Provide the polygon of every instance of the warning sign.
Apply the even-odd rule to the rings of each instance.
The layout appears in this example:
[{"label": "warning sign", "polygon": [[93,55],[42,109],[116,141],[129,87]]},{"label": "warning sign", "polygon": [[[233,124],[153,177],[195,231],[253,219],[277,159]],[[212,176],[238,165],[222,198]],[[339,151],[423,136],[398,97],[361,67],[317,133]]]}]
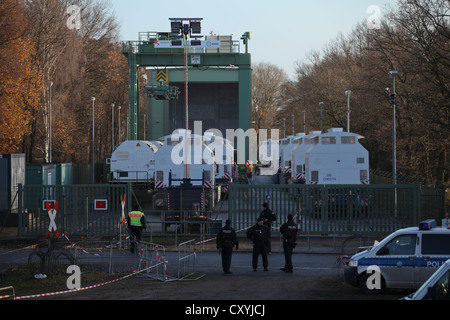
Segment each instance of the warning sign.
[{"label": "warning sign", "polygon": [[157,82],[161,82],[166,83],[168,80],[168,73],[165,71],[158,71],[156,74],[155,78]]},{"label": "warning sign", "polygon": [[95,199],[94,204],[94,209],[97,210],[107,210],[108,205],[107,204],[108,201],[105,199]]}]

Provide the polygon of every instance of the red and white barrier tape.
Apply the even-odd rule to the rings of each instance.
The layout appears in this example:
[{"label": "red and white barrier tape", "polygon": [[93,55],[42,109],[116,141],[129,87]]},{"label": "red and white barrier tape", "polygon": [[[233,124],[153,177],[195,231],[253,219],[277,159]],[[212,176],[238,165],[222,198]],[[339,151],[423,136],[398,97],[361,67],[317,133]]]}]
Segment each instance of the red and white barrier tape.
[{"label": "red and white barrier tape", "polygon": [[[16,297],[15,296],[14,300],[20,300],[29,299],[47,296],[52,296],[56,295],[69,293],[82,291],[90,289],[99,287],[120,281],[140,273],[144,272],[161,264],[163,264],[163,262],[156,264],[147,268],[137,271],[134,272],[123,277],[102,283],[81,288],[55,292],[40,294],[29,295]],[[7,297],[11,297],[11,295],[7,295],[9,296],[4,296]]]},{"label": "red and white barrier tape", "polygon": [[[194,243],[197,245],[198,244],[202,244],[216,239],[218,237],[213,237],[215,238],[212,238],[205,240]],[[247,227],[242,229],[236,231],[236,232],[240,232],[250,228],[251,227]]]}]

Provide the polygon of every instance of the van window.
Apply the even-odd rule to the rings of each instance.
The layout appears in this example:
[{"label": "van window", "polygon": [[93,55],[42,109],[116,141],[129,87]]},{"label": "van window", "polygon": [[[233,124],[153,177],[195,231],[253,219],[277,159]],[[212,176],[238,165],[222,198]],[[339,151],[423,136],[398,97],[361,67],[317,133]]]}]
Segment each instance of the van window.
[{"label": "van window", "polygon": [[319,138],[320,137],[315,137],[313,138],[305,138],[304,140],[305,144],[314,144],[314,145],[318,144]]},{"label": "van window", "polygon": [[422,234],[422,254],[450,255],[450,234]]},{"label": "van window", "polygon": [[356,140],[355,136],[342,136],[341,139],[341,144],[356,144]]},{"label": "van window", "polygon": [[417,234],[408,234],[406,235],[401,235],[396,237],[386,244],[383,249],[385,255],[414,255],[415,253]]},{"label": "van window", "polygon": [[332,136],[333,137],[322,137],[322,144],[336,144],[336,137]]}]

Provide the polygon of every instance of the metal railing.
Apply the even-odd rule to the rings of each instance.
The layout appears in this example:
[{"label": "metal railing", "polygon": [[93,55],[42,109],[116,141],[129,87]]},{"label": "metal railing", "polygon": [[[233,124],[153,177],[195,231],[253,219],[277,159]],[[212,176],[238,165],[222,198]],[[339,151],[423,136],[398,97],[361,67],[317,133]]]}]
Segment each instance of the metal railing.
[{"label": "metal railing", "polygon": [[195,274],[196,251],[196,246],[195,239],[194,239],[178,244],[178,280],[196,280],[204,275]]},{"label": "metal railing", "polygon": [[[122,51],[125,53],[148,53],[149,50],[162,53],[182,53],[184,49],[174,48],[155,49],[154,46],[155,41],[164,40],[170,40],[170,33],[164,32],[157,32],[152,31],[148,32],[139,32],[139,36],[137,41],[126,41],[122,42]],[[224,36],[218,35],[216,36],[206,36],[205,40],[220,40],[221,44],[220,48],[209,48],[189,47],[189,52],[192,53],[202,54],[215,53],[227,54],[228,53],[233,54],[240,53],[240,40],[232,40],[231,36]]]},{"label": "metal railing", "polygon": [[[18,235],[41,235],[46,234],[49,227],[49,217],[44,206],[45,201],[57,201],[59,204],[54,222],[58,227],[60,233],[66,232],[71,235],[117,235],[119,232],[119,226],[121,221],[122,209],[120,197],[126,194],[127,202],[124,209],[127,213],[130,206],[131,196],[131,186],[122,184],[96,185],[55,185],[43,186],[39,185],[33,186],[19,184],[18,189],[19,208],[18,211]],[[101,208],[95,207],[96,200],[102,200],[106,206]]]},{"label": "metal railing", "polygon": [[[267,202],[277,216],[274,226],[278,227],[287,220],[287,214],[293,214],[301,218],[301,233],[322,235],[333,234],[352,234],[356,233],[375,234],[385,234],[393,232],[399,228],[417,225],[420,220],[429,217],[429,211],[423,217],[423,208],[426,195],[419,185],[399,185],[395,187],[391,185],[302,185],[298,184],[284,185],[258,185],[230,184],[229,189],[228,213],[235,229],[241,229],[254,224],[262,209],[262,203]],[[438,207],[434,213],[436,219],[444,218],[445,214],[445,208]],[[443,203],[443,199],[434,194],[431,198],[433,202]]]}]

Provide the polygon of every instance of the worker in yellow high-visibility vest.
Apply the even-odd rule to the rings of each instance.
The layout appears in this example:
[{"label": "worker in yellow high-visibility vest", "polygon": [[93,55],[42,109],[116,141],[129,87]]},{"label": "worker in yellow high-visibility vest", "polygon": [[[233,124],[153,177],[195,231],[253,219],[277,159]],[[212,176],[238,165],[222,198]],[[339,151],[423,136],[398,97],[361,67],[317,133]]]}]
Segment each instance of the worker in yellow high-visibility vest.
[{"label": "worker in yellow high-visibility vest", "polygon": [[142,229],[146,229],[146,222],[144,213],[139,210],[139,207],[140,206],[136,205],[133,207],[133,211],[129,212],[127,219],[127,225],[132,235],[134,236],[135,240],[131,238],[131,248],[130,246],[131,253],[134,253],[136,244],[135,241],[140,242],[141,240]]}]

